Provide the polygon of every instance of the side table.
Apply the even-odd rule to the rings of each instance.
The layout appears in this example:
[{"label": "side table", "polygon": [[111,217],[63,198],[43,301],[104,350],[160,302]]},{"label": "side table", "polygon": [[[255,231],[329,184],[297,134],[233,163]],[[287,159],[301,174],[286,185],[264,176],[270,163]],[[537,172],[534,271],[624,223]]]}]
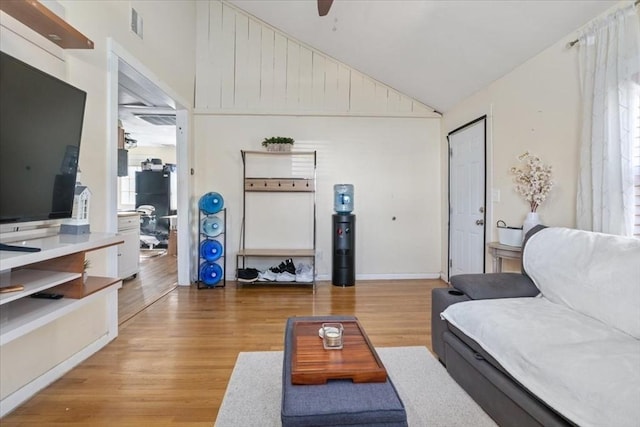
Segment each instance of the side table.
[{"label": "side table", "polygon": [[522,248],[518,246],[513,246],[501,244],[498,242],[491,242],[487,245],[489,250],[489,251],[493,258],[493,272],[498,273],[502,272],[502,259],[512,259],[521,260],[522,256]]}]

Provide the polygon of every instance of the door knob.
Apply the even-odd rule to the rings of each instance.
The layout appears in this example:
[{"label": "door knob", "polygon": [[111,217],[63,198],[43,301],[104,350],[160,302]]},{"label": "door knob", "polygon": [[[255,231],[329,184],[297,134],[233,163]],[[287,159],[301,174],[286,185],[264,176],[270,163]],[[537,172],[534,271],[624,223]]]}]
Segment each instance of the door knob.
[{"label": "door knob", "polygon": [[478,219],[480,220],[476,220],[476,225],[484,225],[484,220],[482,219]]}]

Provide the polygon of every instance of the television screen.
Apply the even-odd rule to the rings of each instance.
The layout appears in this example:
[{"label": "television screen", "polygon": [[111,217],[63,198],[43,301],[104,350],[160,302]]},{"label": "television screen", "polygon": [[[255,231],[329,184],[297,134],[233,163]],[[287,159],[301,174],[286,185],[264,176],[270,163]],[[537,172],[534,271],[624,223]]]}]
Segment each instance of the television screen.
[{"label": "television screen", "polygon": [[87,93],[0,51],[0,223],[17,223],[71,217],[72,211],[82,127]]}]

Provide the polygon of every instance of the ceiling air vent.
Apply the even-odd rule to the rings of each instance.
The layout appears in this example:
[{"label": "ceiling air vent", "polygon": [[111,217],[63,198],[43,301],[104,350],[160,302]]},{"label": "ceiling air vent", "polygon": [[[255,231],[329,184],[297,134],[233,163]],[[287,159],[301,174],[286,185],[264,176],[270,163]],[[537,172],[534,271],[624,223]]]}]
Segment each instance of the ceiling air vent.
[{"label": "ceiling air vent", "polygon": [[161,126],[176,126],[176,118],[175,114],[135,114],[135,116],[151,124]]}]

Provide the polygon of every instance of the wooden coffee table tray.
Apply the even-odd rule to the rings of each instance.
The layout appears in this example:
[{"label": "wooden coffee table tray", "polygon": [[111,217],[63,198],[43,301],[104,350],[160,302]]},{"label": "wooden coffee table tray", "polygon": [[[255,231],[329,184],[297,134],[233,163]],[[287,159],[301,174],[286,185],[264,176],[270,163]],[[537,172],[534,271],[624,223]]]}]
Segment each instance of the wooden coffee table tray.
[{"label": "wooden coffee table tray", "polygon": [[387,373],[374,348],[371,344],[364,330],[357,320],[340,321],[344,326],[343,349],[339,350],[324,350],[322,339],[318,335],[323,321],[299,321],[294,323],[293,330],[292,364],[291,377],[292,384],[303,385],[324,384],[330,379],[351,379],[354,383],[377,382],[384,382],[387,378]]}]

